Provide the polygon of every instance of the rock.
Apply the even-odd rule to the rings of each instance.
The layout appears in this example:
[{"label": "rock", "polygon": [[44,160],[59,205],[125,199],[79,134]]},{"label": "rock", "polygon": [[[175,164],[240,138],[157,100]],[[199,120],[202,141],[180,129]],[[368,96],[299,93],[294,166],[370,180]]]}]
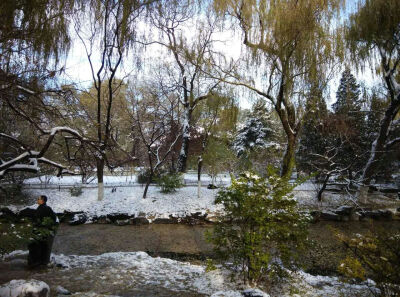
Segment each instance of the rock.
[{"label": "rock", "polygon": [[135,217],[130,220],[131,224],[136,225],[145,225],[149,224],[149,220],[147,218],[143,217]]},{"label": "rock", "polygon": [[359,221],[361,216],[362,215],[358,212],[353,212],[349,217],[350,221]]},{"label": "rock", "polygon": [[65,295],[71,295],[71,292],[61,286],[57,286],[56,291],[58,294]]},{"label": "rock", "polygon": [[242,290],[242,296],[247,297],[270,297],[270,295],[258,289],[249,288],[251,289]]},{"label": "rock", "polygon": [[25,208],[21,210],[18,214],[19,217],[22,218],[29,218],[33,219],[35,216],[35,214],[36,210],[31,208]]},{"label": "rock", "polygon": [[63,213],[59,214],[56,215],[59,217],[60,222],[67,222],[73,219],[75,216],[76,215],[84,214],[84,212],[82,211],[76,212],[64,211]]},{"label": "rock", "polygon": [[171,215],[170,214],[169,218],[158,218],[153,221],[154,224],[176,224],[178,223],[178,219],[174,217]]},{"label": "rock", "polygon": [[87,220],[88,219],[86,215],[87,214],[82,213],[80,214],[75,214],[73,218],[68,222],[70,226],[71,225],[77,225],[84,224]]},{"label": "rock", "polygon": [[17,219],[17,215],[12,211],[8,208],[4,207],[6,208],[1,208],[0,211],[0,218],[4,218],[8,220],[15,220]]},{"label": "rock", "polygon": [[112,222],[105,216],[99,216],[98,218],[97,216],[96,223],[101,224],[106,224]]},{"label": "rock", "polygon": [[399,193],[399,189],[397,188],[381,188],[380,191],[382,193],[393,194],[397,194]]},{"label": "rock", "polygon": [[320,215],[320,217],[322,220],[333,221],[341,221],[342,219],[343,218],[339,215],[331,211],[322,211]]},{"label": "rock", "polygon": [[15,296],[20,297],[48,297],[50,292],[49,286],[44,282],[32,279],[33,280],[13,280],[5,284],[0,287],[0,297],[13,297]]},{"label": "rock", "polygon": [[126,220],[116,220],[115,223],[116,225],[121,226],[129,225],[130,221],[129,219],[124,219]]},{"label": "rock", "polygon": [[112,214],[107,214],[107,218],[112,222],[116,222],[118,220],[126,220],[131,218],[134,216],[131,216],[126,213],[110,213]]},{"label": "rock", "polygon": [[335,212],[333,213],[335,213],[342,216],[350,216],[354,211],[354,207],[350,206],[342,206],[333,211]]},{"label": "rock", "polygon": [[319,221],[321,216],[321,211],[313,210],[315,211],[311,211],[310,214],[312,218],[311,222],[313,222],[314,223]]},{"label": "rock", "polygon": [[207,187],[207,189],[217,189],[218,187],[212,184],[209,184]]},{"label": "rock", "polygon": [[362,219],[367,218],[368,218],[376,220],[391,220],[393,217],[393,213],[389,210],[368,210],[361,212]]},{"label": "rock", "polygon": [[210,222],[206,218],[208,214],[207,213],[195,212],[197,213],[192,213],[189,215],[185,217],[180,219],[180,223],[188,224],[191,225],[195,225],[204,224]]}]

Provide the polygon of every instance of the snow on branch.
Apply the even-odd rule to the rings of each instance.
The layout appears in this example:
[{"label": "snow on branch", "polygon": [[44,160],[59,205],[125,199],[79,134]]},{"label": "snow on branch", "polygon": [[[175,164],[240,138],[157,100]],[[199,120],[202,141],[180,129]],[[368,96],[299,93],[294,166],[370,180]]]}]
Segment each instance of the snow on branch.
[{"label": "snow on branch", "polygon": [[[47,159],[43,157],[49,148],[53,141],[56,134],[63,132],[68,133],[81,140],[83,140],[82,136],[75,130],[68,127],[56,127],[48,131],[45,131],[45,134],[49,134],[49,137],[44,145],[40,151],[41,152],[33,151],[29,150],[24,144],[14,137],[0,132],[0,137],[9,139],[21,145],[21,146],[25,151],[16,157],[6,162],[0,162],[0,178],[2,178],[7,172],[12,171],[18,171],[39,172],[40,169],[37,162],[44,163],[50,165],[59,169],[58,176],[64,173],[68,173],[73,174],[73,172],[68,171],[65,166]],[[25,162],[29,160],[29,164]]]},{"label": "snow on branch", "polygon": [[397,138],[396,138],[388,142],[387,143],[385,146],[386,149],[388,149],[394,145],[398,143],[400,143],[400,137],[399,137]]}]

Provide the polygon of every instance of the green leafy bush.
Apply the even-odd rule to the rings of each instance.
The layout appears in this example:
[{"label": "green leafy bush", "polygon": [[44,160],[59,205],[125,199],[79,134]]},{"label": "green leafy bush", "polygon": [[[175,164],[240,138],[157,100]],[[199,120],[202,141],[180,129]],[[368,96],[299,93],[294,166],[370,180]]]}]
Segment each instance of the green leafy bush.
[{"label": "green leafy bush", "polygon": [[18,222],[11,222],[4,220],[0,220],[0,256],[18,249],[26,249],[28,244],[32,239],[32,231],[33,227],[31,221],[27,219],[23,219]]},{"label": "green leafy bush", "polygon": [[268,178],[263,178],[252,173],[245,173],[237,179],[232,178],[232,184],[229,188],[223,189],[218,193],[215,203],[224,205],[225,214],[220,218],[220,222],[208,236],[210,240],[214,245],[217,256],[222,260],[234,263],[227,268],[238,270],[245,283],[255,284],[265,277],[282,276],[284,271],[280,263],[288,267],[295,263],[299,252],[305,247],[309,217],[301,212],[299,210],[291,192],[300,182],[293,185],[289,184],[287,180],[279,177],[274,170],[270,168]]},{"label": "green leafy bush", "polygon": [[40,223],[36,222],[32,222],[32,220],[27,218],[23,218],[15,222],[11,222],[3,219],[0,220],[0,256],[18,249],[27,249],[28,244],[34,241],[41,241],[46,239],[51,236],[55,236],[56,231],[58,227],[50,217],[45,217]]},{"label": "green leafy bush", "polygon": [[377,296],[386,296],[384,297],[400,296],[400,232],[393,234],[389,234],[385,231],[381,231],[376,235],[371,233],[364,235],[358,234],[353,237],[349,237],[337,232],[337,237],[347,248],[351,254],[342,261],[338,268],[339,272],[349,279],[365,280],[367,276],[374,280],[379,291],[370,290]]},{"label": "green leafy bush", "polygon": [[83,193],[82,188],[83,187],[77,187],[75,186],[70,189],[71,196],[75,196],[77,197],[81,195]]},{"label": "green leafy bush", "polygon": [[[137,182],[140,184],[146,184],[148,181],[150,175],[150,171],[149,169],[145,169],[147,170],[140,171],[138,175],[137,176]],[[151,182],[152,183],[157,182],[158,178],[159,179],[163,172],[163,170],[159,170],[156,172],[154,172]]]},{"label": "green leafy bush", "polygon": [[157,185],[161,188],[161,192],[164,193],[170,193],[174,192],[179,188],[183,186],[181,174],[175,173],[167,173],[169,174],[164,174],[157,178]]}]

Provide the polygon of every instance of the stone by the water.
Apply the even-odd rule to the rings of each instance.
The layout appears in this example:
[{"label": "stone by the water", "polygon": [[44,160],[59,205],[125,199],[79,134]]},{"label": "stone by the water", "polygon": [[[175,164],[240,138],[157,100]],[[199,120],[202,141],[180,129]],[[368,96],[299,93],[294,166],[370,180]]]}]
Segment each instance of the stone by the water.
[{"label": "stone by the water", "polygon": [[46,297],[50,296],[50,288],[45,282],[32,279],[33,280],[13,280],[5,284],[0,287],[0,296],[3,297]]},{"label": "stone by the water", "polygon": [[58,287],[57,285],[56,291],[58,294],[65,295],[71,295],[71,292],[66,289],[63,287],[59,285]]}]

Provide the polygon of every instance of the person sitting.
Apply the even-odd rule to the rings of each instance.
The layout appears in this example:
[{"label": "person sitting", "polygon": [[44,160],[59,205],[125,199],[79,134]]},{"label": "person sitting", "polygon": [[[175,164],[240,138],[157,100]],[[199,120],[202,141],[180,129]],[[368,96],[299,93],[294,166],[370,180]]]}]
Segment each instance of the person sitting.
[{"label": "person sitting", "polygon": [[31,269],[41,265],[47,265],[50,261],[51,251],[58,223],[58,219],[56,215],[52,209],[47,204],[47,197],[44,195],[40,195],[37,200],[38,207],[35,212],[34,223],[33,235],[33,239],[28,246],[29,251],[28,260],[28,265]]}]

